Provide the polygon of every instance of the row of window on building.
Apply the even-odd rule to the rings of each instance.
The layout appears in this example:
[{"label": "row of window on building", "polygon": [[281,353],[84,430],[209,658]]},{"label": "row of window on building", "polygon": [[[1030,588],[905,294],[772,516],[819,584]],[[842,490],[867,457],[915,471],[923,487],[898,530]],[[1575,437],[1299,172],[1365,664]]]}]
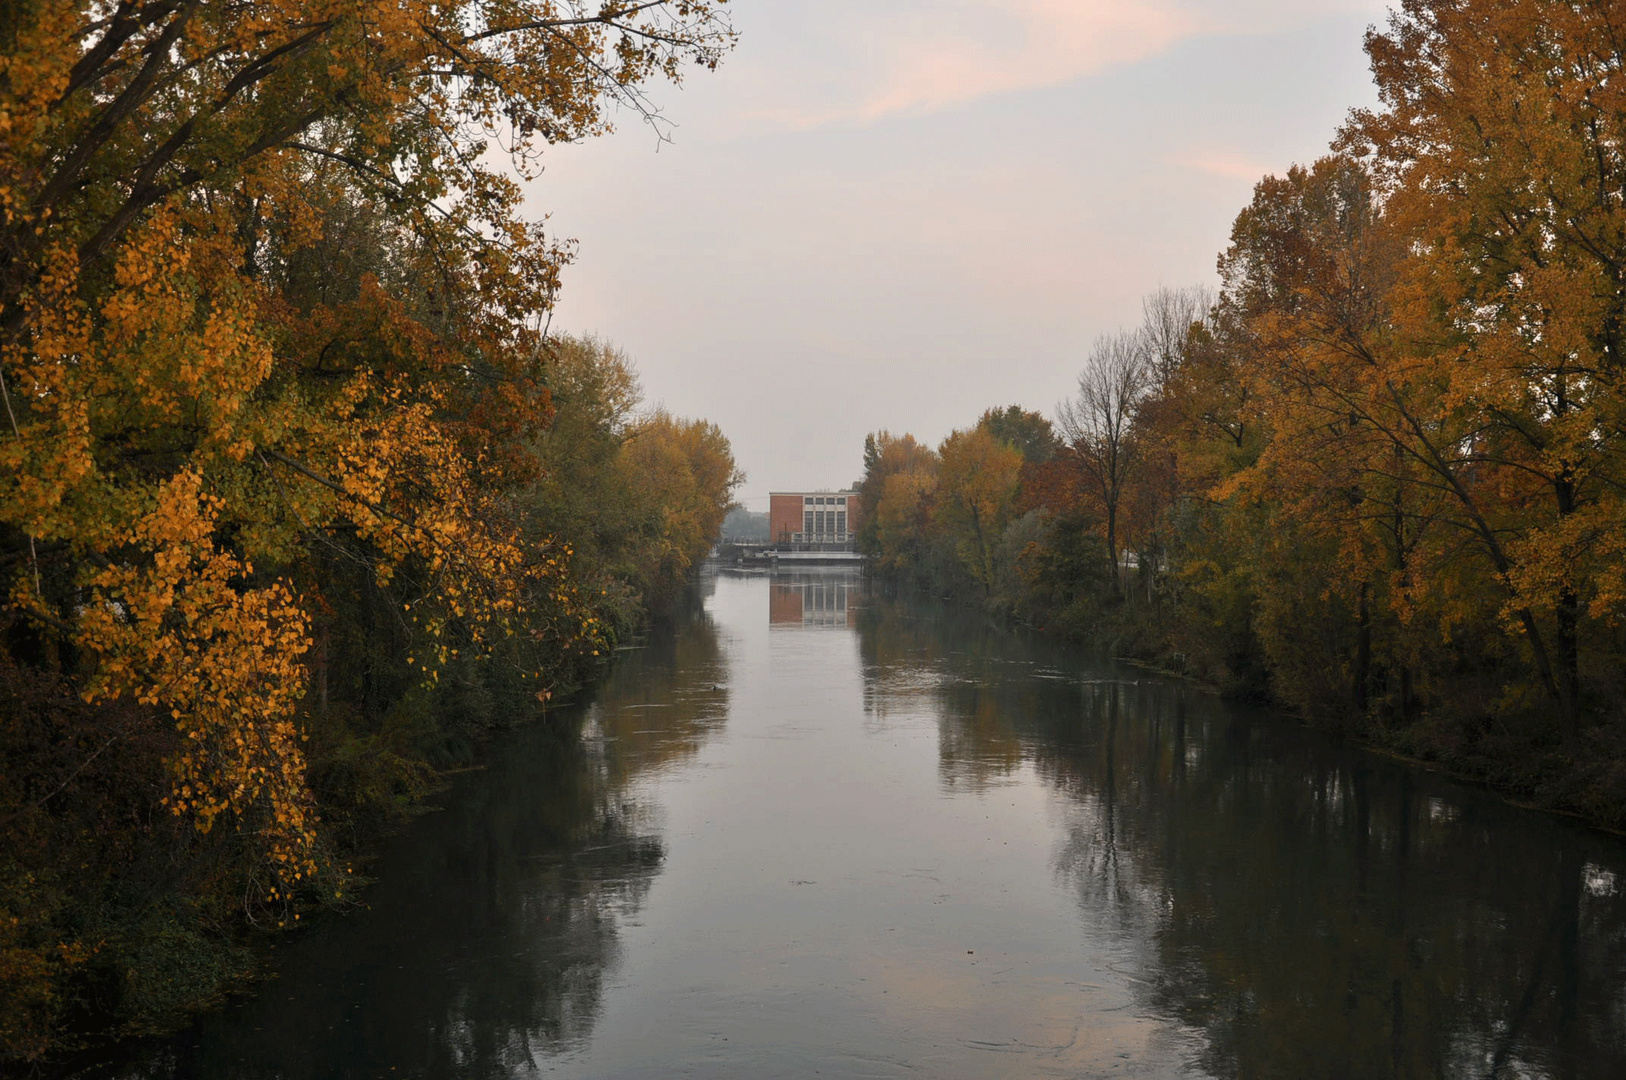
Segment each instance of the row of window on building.
[{"label": "row of window on building", "polygon": [[839,510],[829,509],[804,510],[804,533],[817,536],[834,535],[844,536],[847,530],[847,514],[845,509],[848,496],[804,496],[804,505],[818,507],[843,507]]},{"label": "row of window on building", "polygon": [[845,534],[847,530],[847,512],[843,510],[818,510],[816,511],[804,511],[804,533],[817,535],[832,534]]}]

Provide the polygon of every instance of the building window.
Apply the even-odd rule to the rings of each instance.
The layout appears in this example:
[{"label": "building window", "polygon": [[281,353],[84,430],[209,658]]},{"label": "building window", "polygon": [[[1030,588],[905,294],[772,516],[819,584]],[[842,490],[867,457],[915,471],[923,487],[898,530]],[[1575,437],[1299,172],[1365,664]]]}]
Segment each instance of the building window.
[{"label": "building window", "polygon": [[812,505],[815,500],[811,497],[804,497],[804,505]]},{"label": "building window", "polygon": [[846,511],[837,511],[835,516],[836,518],[836,524],[835,531],[839,534],[845,534],[847,530],[846,520],[847,516]]},{"label": "building window", "polygon": [[806,511],[804,514],[804,533],[812,533],[814,530],[814,511]]}]

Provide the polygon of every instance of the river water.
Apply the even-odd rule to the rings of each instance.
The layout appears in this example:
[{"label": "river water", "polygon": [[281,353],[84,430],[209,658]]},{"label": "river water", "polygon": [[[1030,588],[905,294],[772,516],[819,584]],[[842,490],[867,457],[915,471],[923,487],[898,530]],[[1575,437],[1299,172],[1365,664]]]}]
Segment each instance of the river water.
[{"label": "river water", "polygon": [[703,604],[623,658],[590,702],[569,717],[513,733],[386,852],[365,911],[327,922],[279,951],[280,975],[251,1000],[211,1013],[125,1077],[315,1078],[680,1077],[1626,1077],[1626,849],[1620,842],[1329,740],[1273,715],[1231,707],[1200,691],[927,603],[875,595],[850,573],[738,574],[724,570],[702,580]]}]

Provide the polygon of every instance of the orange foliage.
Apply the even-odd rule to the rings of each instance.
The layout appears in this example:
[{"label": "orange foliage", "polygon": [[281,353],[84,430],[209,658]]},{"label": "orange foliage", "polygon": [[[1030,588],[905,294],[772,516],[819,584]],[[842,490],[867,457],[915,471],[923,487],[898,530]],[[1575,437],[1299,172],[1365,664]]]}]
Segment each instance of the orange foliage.
[{"label": "orange foliage", "polygon": [[[524,170],[541,146],[606,131],[606,101],[642,106],[640,84],[692,62],[713,66],[733,36],[710,2],[591,6],[570,1],[257,0],[248,4],[78,3],[12,5],[0,75],[0,505],[11,609],[27,613],[46,642],[72,649],[87,700],[138,700],[167,714],[187,741],[173,764],[170,808],[206,832],[226,817],[261,837],[279,896],[312,873],[315,829],[293,712],[304,687],[311,603],[300,569],[311,548],[341,539],[367,549],[380,584],[412,568],[418,626],[480,646],[526,626],[532,597],[591,638],[590,616],[571,602],[564,549],[523,545],[505,495],[533,472],[521,438],[547,419],[537,318],[549,307],[567,251],[520,215],[519,186],[486,162],[486,143],[499,136]],[[344,296],[299,288],[294,269],[340,222],[341,207],[371,208],[381,270]]]}]

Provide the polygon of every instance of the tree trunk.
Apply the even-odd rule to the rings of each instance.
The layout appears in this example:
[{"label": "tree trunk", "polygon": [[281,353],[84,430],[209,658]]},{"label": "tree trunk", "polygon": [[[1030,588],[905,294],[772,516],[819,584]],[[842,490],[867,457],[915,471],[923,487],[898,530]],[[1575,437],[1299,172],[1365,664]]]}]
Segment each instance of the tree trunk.
[{"label": "tree trunk", "polygon": [[1358,597],[1357,620],[1357,637],[1352,684],[1352,703],[1357,714],[1363,717],[1367,714],[1369,703],[1368,691],[1371,669],[1371,656],[1372,648],[1369,603],[1370,584],[1362,581]]},{"label": "tree trunk", "polygon": [[[1556,624],[1555,647],[1557,654],[1556,679],[1559,699],[1561,734],[1565,750],[1572,755],[1579,751],[1579,639],[1580,603],[1574,588],[1565,582],[1560,588],[1555,607]],[[1561,520],[1573,513],[1577,507],[1576,494],[1570,471],[1566,466],[1555,482],[1555,496]]]},{"label": "tree trunk", "polygon": [[[1412,684],[1412,672],[1406,660],[1401,635],[1396,632],[1395,665],[1394,719],[1400,725],[1408,724],[1411,714]],[[1397,487],[1394,498],[1392,523],[1394,547],[1393,564],[1397,581],[1402,589],[1409,588],[1408,546],[1406,536],[1403,497],[1403,488]],[[1397,476],[1403,475],[1404,453],[1397,444],[1394,449],[1395,469]]]},{"label": "tree trunk", "polygon": [[1115,599],[1120,596],[1120,571],[1116,535],[1116,496],[1114,495],[1106,500],[1107,520],[1107,541],[1109,561],[1111,592]]},{"label": "tree trunk", "polygon": [[329,712],[329,654],[330,624],[325,620],[320,624],[318,644],[317,667],[317,713],[324,720],[328,718]]}]

